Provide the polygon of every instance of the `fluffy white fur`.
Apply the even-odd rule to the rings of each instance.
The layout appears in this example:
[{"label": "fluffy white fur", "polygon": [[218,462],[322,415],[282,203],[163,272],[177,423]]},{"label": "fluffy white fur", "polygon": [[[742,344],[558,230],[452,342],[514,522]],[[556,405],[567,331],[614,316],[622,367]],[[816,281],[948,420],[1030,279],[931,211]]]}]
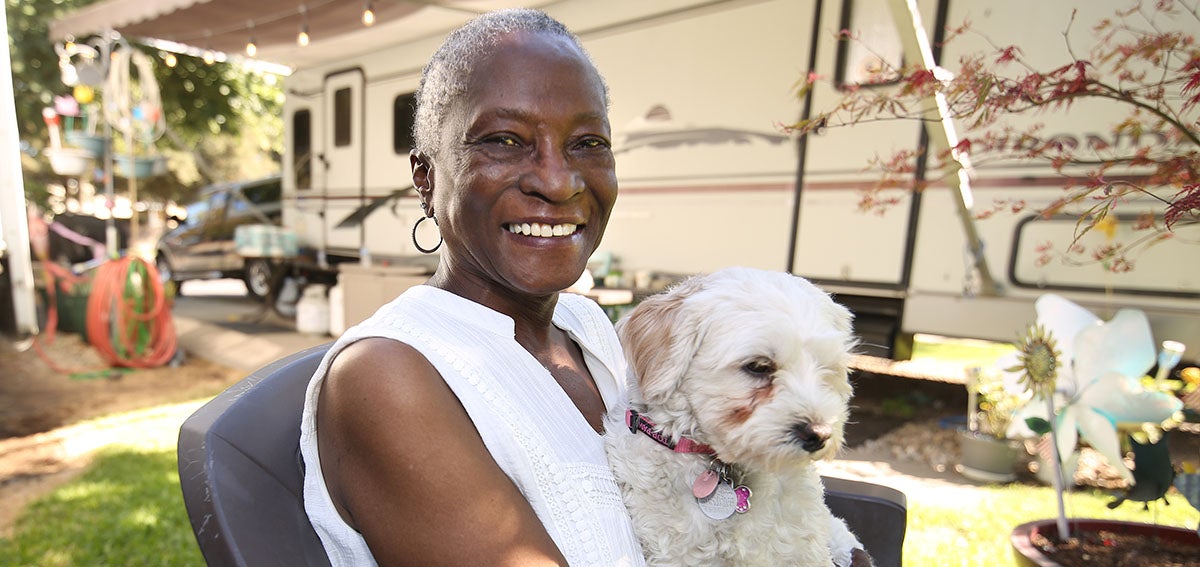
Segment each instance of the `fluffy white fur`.
[{"label": "fluffy white fur", "polygon": [[[799,565],[803,566],[848,565],[852,548],[861,547],[854,535],[824,506],[823,487],[812,462],[833,457],[841,447],[852,389],[846,377],[854,341],[851,331],[851,313],[810,282],[790,274],[743,268],[730,268],[705,276],[692,277],[665,293],[648,298],[616,326],[631,370],[630,404],[651,419],[669,440],[684,436],[712,447],[723,462],[736,465],[744,474],[740,482],[753,490],[749,512],[714,521],[703,515],[692,493],[692,482],[707,469],[710,457],[675,453],[641,433],[633,434],[625,425],[625,407],[617,408],[606,419],[607,454],[650,565]],[[797,433],[805,423],[830,435],[821,450],[805,451]]]}]

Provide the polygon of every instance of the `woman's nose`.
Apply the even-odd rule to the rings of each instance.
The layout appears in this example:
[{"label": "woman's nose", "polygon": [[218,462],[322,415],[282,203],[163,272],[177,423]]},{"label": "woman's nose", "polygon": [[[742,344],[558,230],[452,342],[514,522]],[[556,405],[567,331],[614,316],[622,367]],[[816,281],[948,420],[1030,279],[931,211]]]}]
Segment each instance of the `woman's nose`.
[{"label": "woman's nose", "polygon": [[583,191],[585,187],[581,173],[559,149],[544,144],[535,152],[531,170],[524,173],[521,183],[521,189],[526,193],[538,195],[549,201],[555,202],[568,200]]}]

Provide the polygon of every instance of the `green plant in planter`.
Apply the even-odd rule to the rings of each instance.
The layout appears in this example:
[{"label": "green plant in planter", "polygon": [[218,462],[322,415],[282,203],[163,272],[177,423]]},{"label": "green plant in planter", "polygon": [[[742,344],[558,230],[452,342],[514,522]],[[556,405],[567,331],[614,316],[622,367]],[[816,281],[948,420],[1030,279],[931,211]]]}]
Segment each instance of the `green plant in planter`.
[{"label": "green plant in planter", "polygon": [[1027,394],[1014,392],[1005,386],[1002,375],[994,369],[972,368],[967,371],[968,404],[967,413],[967,429],[959,431],[960,465],[957,470],[962,475],[973,480],[984,482],[1007,482],[1017,479],[1014,470],[1019,454],[1017,443],[1007,437],[1007,430],[1016,410],[1029,400]]},{"label": "green plant in planter", "polygon": [[1003,376],[992,369],[974,368],[968,371],[968,427],[970,431],[990,436],[996,439],[1008,439],[1008,429],[1016,411],[1027,403],[1030,398],[1029,392],[1016,392],[1004,385]]}]

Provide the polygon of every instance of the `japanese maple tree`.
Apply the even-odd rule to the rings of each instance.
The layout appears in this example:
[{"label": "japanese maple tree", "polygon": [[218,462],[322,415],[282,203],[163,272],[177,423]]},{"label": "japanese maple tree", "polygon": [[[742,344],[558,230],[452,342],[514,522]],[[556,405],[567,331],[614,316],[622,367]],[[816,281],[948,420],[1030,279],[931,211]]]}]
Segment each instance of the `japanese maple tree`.
[{"label": "japanese maple tree", "polygon": [[[1040,263],[1058,256],[1072,262],[1098,262],[1115,273],[1132,269],[1135,251],[1165,240],[1185,238],[1180,229],[1200,222],[1200,50],[1195,33],[1200,30],[1200,2],[1161,0],[1150,5],[1138,3],[1098,22],[1087,34],[1090,50],[1080,54],[1071,46],[1078,41],[1075,14],[1064,24],[1063,39],[1070,57],[1057,66],[1036,69],[1018,45],[999,45],[973,30],[969,22],[947,31],[947,43],[971,33],[983,38],[990,49],[970,53],[936,70],[913,64],[902,68],[881,66],[868,84],[857,86],[838,85],[844,94],[837,105],[793,126],[801,135],[827,128],[884,120],[939,120],[928,111],[928,101],[937,93],[944,95],[950,115],[966,130],[957,147],[935,149],[931,163],[952,159],[952,151],[967,153],[976,165],[1013,160],[1047,165],[1063,177],[1063,194],[1038,212],[1046,217],[1067,212],[1079,218],[1074,240],[1060,250],[1061,243],[1042,244]],[[1107,126],[1113,140],[1128,139],[1130,144],[1115,144],[1098,138],[1084,141],[1068,136],[1046,136],[1040,123],[1015,128],[1007,117],[1067,111],[1086,99],[1120,106],[1119,119]],[[911,178],[920,151],[904,150],[870,163],[881,174],[873,189],[864,192],[860,205],[865,210],[882,210],[897,202],[893,188],[924,189]],[[1124,242],[1111,240],[1087,250],[1080,238],[1093,229],[1114,233],[1117,213],[1134,201],[1149,198],[1160,204],[1153,213],[1142,207],[1134,229],[1135,238]],[[1020,212],[1029,206],[1018,199],[999,200],[974,213],[980,218],[1002,211]],[[858,41],[854,33],[844,29],[839,35],[846,41]],[[807,92],[820,78],[810,75],[801,93]]]}]

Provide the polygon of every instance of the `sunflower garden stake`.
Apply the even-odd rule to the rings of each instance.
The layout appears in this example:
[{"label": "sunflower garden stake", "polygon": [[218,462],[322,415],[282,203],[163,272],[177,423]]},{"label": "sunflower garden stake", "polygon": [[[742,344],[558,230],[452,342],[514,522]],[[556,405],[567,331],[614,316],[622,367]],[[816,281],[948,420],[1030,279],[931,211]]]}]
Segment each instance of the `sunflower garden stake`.
[{"label": "sunflower garden stake", "polygon": [[[1033,395],[1035,399],[1044,399],[1048,415],[1053,416],[1055,412],[1053,396],[1060,353],[1057,349],[1054,338],[1040,325],[1033,325],[1018,343],[1019,355],[1019,364],[1008,371],[1022,372],[1021,382]],[[1036,431],[1047,428],[1051,438],[1053,473],[1053,485],[1056,493],[1058,514],[1057,525],[1060,539],[1064,540],[1069,539],[1069,529],[1065,512],[1063,478],[1057,436],[1054,425],[1054,419],[1038,421],[1039,418],[1029,418],[1029,427]]]}]

